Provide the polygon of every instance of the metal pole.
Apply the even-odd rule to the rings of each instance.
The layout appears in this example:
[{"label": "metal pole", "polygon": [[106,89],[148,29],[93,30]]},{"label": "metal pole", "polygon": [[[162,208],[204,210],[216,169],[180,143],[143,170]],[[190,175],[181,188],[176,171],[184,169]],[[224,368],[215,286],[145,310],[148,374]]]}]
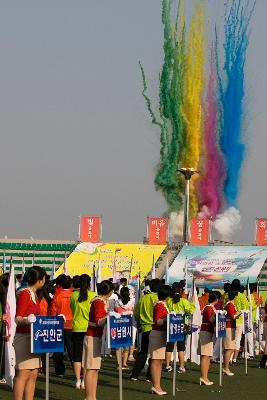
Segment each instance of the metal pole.
[{"label": "metal pole", "polygon": [[222,386],[222,364],[223,360],[222,351],[222,338],[219,339],[220,347],[220,380],[219,385]]},{"label": "metal pole", "polygon": [[247,377],[248,373],[248,367],[247,352],[247,334],[245,334],[245,374]]},{"label": "metal pole", "polygon": [[119,367],[119,386],[120,400],[123,400],[122,383],[122,348],[120,348],[119,351],[119,362],[120,360]]},{"label": "metal pole", "polygon": [[188,243],[188,229],[189,211],[189,179],[185,179],[185,185],[184,204],[184,215],[183,234],[183,241],[184,243]]},{"label": "metal pole", "polygon": [[46,390],[46,395],[45,399],[48,400],[49,400],[49,353],[46,353],[46,386],[45,384]]},{"label": "metal pole", "polygon": [[174,345],[173,356],[173,397],[175,397],[176,389],[176,378],[177,362],[177,344],[175,341]]}]

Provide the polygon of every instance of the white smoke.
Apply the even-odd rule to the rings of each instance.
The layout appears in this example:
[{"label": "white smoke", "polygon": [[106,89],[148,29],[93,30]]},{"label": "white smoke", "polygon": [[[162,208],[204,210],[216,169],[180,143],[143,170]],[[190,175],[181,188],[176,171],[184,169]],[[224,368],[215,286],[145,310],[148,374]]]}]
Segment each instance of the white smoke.
[{"label": "white smoke", "polygon": [[173,212],[170,213],[169,218],[169,235],[170,239],[177,239],[178,237],[182,237],[183,232],[183,228],[184,214],[182,210],[179,213]]},{"label": "white smoke", "polygon": [[221,214],[218,215],[213,223],[213,228],[217,231],[220,236],[222,240],[228,241],[235,235],[237,231],[241,230],[241,216],[239,210],[238,210],[234,207],[230,207],[227,209]]}]

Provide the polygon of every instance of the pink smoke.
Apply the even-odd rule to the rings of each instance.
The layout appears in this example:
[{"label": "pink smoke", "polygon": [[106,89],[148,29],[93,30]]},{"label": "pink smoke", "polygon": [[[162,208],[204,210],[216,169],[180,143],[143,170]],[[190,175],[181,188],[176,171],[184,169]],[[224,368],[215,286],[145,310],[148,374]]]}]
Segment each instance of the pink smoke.
[{"label": "pink smoke", "polygon": [[217,134],[218,124],[218,108],[215,90],[216,90],[215,83],[215,73],[214,50],[212,47],[210,61],[210,74],[207,91],[206,104],[207,110],[204,125],[204,135],[203,139],[204,143],[204,155],[205,155],[203,168],[203,173],[197,183],[197,188],[199,199],[200,209],[199,216],[203,217],[214,218],[219,213],[222,203],[223,192],[222,191],[222,182],[224,175],[224,171],[225,171],[223,159],[219,149]]}]

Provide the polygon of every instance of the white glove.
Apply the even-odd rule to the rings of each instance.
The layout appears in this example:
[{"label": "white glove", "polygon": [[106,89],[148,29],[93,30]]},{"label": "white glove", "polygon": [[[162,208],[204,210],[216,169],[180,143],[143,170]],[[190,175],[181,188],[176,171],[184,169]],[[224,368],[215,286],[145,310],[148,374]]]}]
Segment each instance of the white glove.
[{"label": "white glove", "polygon": [[34,323],[36,320],[36,316],[32,314],[30,314],[26,319],[27,323],[30,324]]},{"label": "white glove", "polygon": [[66,322],[66,318],[65,315],[61,314],[57,315],[63,317],[64,322]]}]

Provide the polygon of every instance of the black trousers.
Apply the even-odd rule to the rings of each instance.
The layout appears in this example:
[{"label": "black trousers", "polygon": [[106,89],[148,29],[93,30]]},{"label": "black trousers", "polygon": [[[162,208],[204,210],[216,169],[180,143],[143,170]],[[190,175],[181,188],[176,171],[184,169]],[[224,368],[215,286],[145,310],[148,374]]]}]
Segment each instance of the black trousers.
[{"label": "black trousers", "polygon": [[4,376],[5,372],[5,342],[1,332],[0,333],[0,378],[1,380]]},{"label": "black trousers", "polygon": [[[57,375],[64,375],[65,373],[64,354],[62,353],[54,353],[53,356],[54,361],[55,373]],[[64,329],[64,343],[71,363],[72,363],[73,357],[73,351],[72,334],[72,330],[70,329]]]},{"label": "black trousers", "polygon": [[[147,331],[149,332],[144,332],[142,333],[141,342],[141,347],[136,359],[131,375],[131,378],[138,378],[141,372],[145,365],[148,353],[149,339],[149,335],[151,331]],[[149,367],[147,371],[147,379],[151,380],[150,369],[150,364],[149,362]]]}]

